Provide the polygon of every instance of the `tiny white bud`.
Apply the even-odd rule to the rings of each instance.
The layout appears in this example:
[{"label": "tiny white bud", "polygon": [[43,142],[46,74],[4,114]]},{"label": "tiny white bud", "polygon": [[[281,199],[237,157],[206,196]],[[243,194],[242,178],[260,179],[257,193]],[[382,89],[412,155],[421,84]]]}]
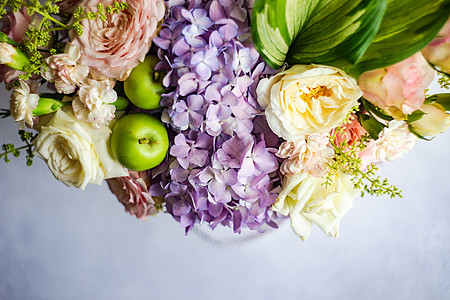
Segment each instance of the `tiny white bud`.
[{"label": "tiny white bud", "polygon": [[13,56],[18,53],[17,52],[13,46],[7,43],[0,43],[0,64],[8,64],[13,62]]}]

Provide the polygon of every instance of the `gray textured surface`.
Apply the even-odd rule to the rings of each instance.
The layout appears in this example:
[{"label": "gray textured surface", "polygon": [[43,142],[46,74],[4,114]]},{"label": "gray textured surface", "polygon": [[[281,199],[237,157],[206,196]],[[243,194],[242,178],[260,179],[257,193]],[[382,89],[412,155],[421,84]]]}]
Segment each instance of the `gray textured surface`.
[{"label": "gray textured surface", "polygon": [[[437,137],[431,143],[421,142],[403,159],[393,163],[385,164],[382,174],[404,190],[404,199],[372,198],[355,199],[355,206],[342,220],[339,239],[327,238],[315,227],[308,242],[302,242],[285,226],[241,247],[228,249],[218,247],[206,242],[194,233],[185,237],[181,227],[166,214],[141,222],[127,215],[105,186],[89,186],[85,192],[66,187],[54,179],[43,162],[36,158],[33,168],[26,167],[22,157],[8,164],[0,163],[0,299],[270,299],[450,299],[450,200],[449,167],[450,132]],[[0,120],[0,143],[16,140],[16,125],[9,120]],[[7,108],[9,95],[1,89],[0,108]]]}]

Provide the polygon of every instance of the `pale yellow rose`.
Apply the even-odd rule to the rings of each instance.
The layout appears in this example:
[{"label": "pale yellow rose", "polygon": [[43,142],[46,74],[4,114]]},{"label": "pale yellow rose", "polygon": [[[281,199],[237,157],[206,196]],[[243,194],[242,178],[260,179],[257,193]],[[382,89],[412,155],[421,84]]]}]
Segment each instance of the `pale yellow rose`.
[{"label": "pale yellow rose", "polygon": [[445,109],[440,105],[436,103],[431,104],[425,104],[419,109],[425,113],[425,114],[422,118],[415,122],[412,122],[411,125],[415,132],[423,136],[434,136],[438,134],[443,132],[450,127],[450,114],[446,113]]},{"label": "pale yellow rose", "polygon": [[319,177],[315,177],[305,172],[284,177],[282,186],[282,190],[278,197],[277,202],[272,206],[273,210],[283,215],[289,215],[292,229],[302,240],[306,240],[310,234],[313,222],[320,227],[327,235],[336,237],[338,233],[339,223],[341,219],[353,205],[353,200],[359,191],[353,188],[354,186],[349,175],[339,172],[335,172],[335,176],[333,181],[328,187],[323,184],[326,179]]},{"label": "pale yellow rose", "polygon": [[54,176],[68,186],[74,186],[83,190],[90,183],[97,184],[101,184],[103,179],[116,177],[127,176],[128,174],[118,162],[110,155],[107,144],[111,132],[110,128],[105,126],[97,129],[92,128],[90,124],[76,119],[70,107],[66,106],[55,113],[47,123],[44,117],[42,123],[37,127],[40,132],[38,136],[33,142],[36,147],[35,152],[38,156],[45,160]]},{"label": "pale yellow rose", "polygon": [[268,124],[274,133],[286,140],[293,141],[301,137],[318,132],[326,132],[342,124],[351,109],[355,106],[362,93],[355,80],[339,69],[333,67],[316,65],[296,65],[291,68],[268,79],[261,80],[257,88],[258,102],[264,108]]}]

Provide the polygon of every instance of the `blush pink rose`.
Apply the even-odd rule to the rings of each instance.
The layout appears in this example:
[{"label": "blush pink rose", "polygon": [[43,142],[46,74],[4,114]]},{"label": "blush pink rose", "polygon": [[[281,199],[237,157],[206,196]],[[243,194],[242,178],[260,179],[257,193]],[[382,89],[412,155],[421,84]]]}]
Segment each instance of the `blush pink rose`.
[{"label": "blush pink rose", "polygon": [[[15,13],[9,13],[3,17],[1,21],[3,25],[0,30],[6,34],[10,38],[16,42],[21,42],[24,38],[27,30],[32,21],[32,17],[27,14],[25,10],[20,10]],[[0,65],[0,82],[5,82],[6,87],[10,89],[14,86],[13,83],[18,77],[20,74],[24,74],[24,72],[13,69],[5,65]]]},{"label": "blush pink rose", "polygon": [[139,172],[129,171],[129,176],[125,177],[120,177],[107,179],[108,185],[112,193],[116,195],[117,199],[124,205],[125,211],[135,216],[140,219],[144,219],[149,215],[155,215],[160,209],[162,205],[158,197],[152,197],[148,190],[150,185],[150,179],[146,172]]},{"label": "blush pink rose", "polygon": [[393,116],[401,118],[402,116],[410,114],[421,107],[425,99],[425,90],[434,78],[435,72],[428,64],[421,53],[419,52],[403,61],[388,67],[363,73],[358,79],[358,83],[363,92],[363,96],[372,103],[386,111]]},{"label": "blush pink rose", "polygon": [[[108,15],[106,21],[85,19],[81,22],[84,33],[80,36],[74,31],[69,32],[70,38],[74,45],[80,49],[81,53],[80,63],[85,65],[105,76],[120,80],[124,80],[128,77],[129,71],[143,61],[150,48],[152,40],[156,35],[158,23],[164,16],[165,10],[164,0],[127,0],[128,9],[119,13]],[[100,3],[107,5],[112,5],[115,0],[84,0],[78,5],[89,11],[96,11],[96,6]]]},{"label": "blush pink rose", "polygon": [[433,64],[439,67],[445,72],[450,73],[450,18],[433,41],[426,47],[422,51],[425,58]]}]

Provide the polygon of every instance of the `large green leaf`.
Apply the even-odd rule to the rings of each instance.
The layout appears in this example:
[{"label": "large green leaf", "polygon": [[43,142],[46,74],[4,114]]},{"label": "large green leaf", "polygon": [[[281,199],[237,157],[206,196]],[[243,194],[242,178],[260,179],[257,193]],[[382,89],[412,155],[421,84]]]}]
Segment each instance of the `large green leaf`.
[{"label": "large green leaf", "polygon": [[419,51],[427,45],[439,31],[449,17],[450,13],[450,0],[389,0],[387,8],[380,27],[372,43],[366,51],[361,59],[350,71],[355,77],[365,71],[381,68],[394,64],[409,57]]},{"label": "large green leaf", "polygon": [[252,35],[255,46],[268,64],[274,68],[278,68],[286,61],[291,64],[306,63],[314,63],[332,65],[347,69],[359,60],[371,42],[378,29],[386,7],[387,0],[255,0],[252,16]]}]

